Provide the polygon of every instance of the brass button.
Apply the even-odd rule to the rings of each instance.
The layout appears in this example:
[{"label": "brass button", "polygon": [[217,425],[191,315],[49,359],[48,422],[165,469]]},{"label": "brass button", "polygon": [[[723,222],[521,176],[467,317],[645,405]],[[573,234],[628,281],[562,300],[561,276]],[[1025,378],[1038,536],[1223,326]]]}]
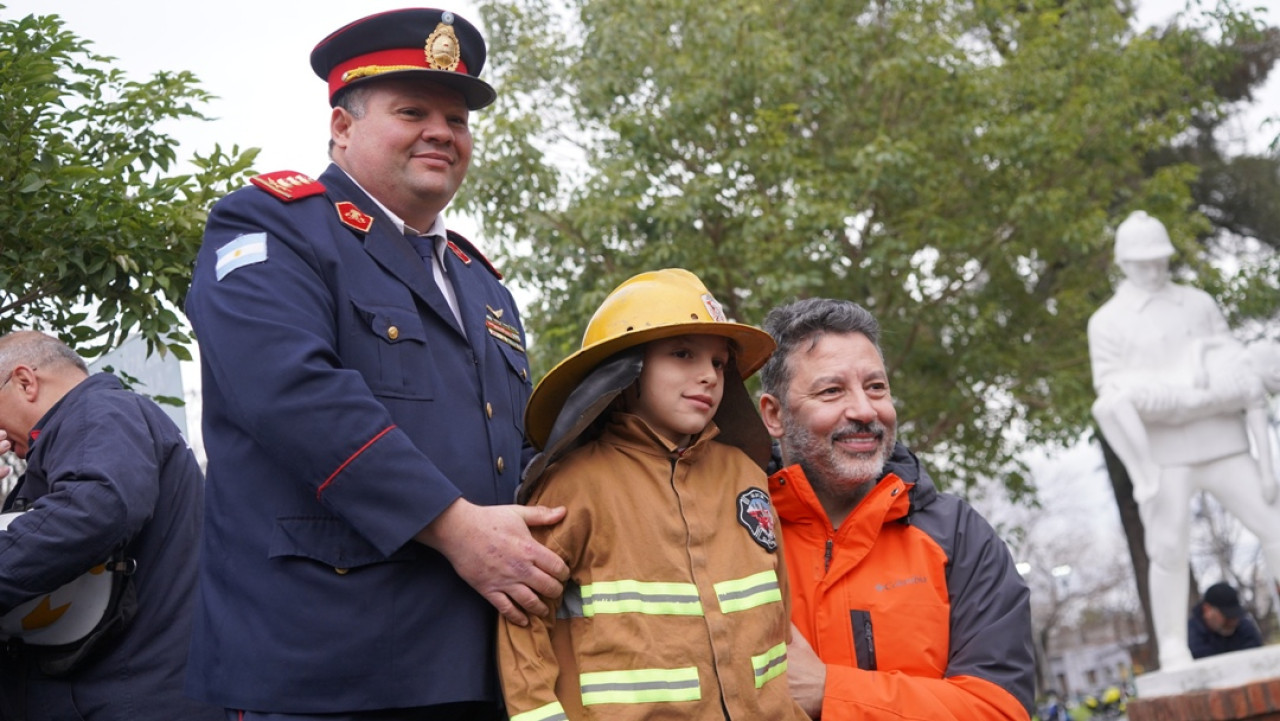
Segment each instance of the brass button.
[{"label": "brass button", "polygon": [[485,407],[485,411],[488,418],[491,419],[493,418],[493,408],[490,402],[486,402]]},{"label": "brass button", "polygon": [[505,460],[501,456],[496,459],[496,467],[499,473],[504,472],[505,466]]},{"label": "brass button", "polygon": [[387,333],[387,337],[391,340],[396,340],[399,336],[399,332],[398,327],[393,325],[388,328]]},{"label": "brass button", "polygon": [[526,369],[522,368],[520,371],[520,375],[523,381],[524,380],[528,380],[528,373]]},{"label": "brass button", "polygon": [[338,575],[345,575],[349,572],[348,568],[335,567],[334,570]]}]

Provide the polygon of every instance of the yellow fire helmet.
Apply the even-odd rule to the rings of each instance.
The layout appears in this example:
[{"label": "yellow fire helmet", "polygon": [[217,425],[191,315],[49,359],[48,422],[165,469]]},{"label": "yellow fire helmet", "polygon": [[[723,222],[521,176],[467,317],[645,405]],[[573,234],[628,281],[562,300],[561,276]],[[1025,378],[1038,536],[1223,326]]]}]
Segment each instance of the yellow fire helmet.
[{"label": "yellow fire helmet", "polygon": [[622,351],[651,341],[687,334],[714,335],[729,338],[736,346],[736,364],[741,378],[746,379],[766,362],[777,345],[766,332],[751,326],[727,321],[722,308],[698,277],[687,270],[672,268],[638,274],[623,282],[609,294],[588,323],[580,349],[555,366],[536,386],[526,408],[525,425],[530,440],[540,450],[546,449],[549,435],[569,395],[597,365]]},{"label": "yellow fire helmet", "polygon": [[[0,617],[0,638],[19,638],[27,644],[42,646],[60,646],[78,641],[90,633],[102,619],[108,607],[112,588],[111,574],[103,565],[99,565],[54,591],[19,605]],[[0,530],[7,528],[22,512],[0,513]]]}]

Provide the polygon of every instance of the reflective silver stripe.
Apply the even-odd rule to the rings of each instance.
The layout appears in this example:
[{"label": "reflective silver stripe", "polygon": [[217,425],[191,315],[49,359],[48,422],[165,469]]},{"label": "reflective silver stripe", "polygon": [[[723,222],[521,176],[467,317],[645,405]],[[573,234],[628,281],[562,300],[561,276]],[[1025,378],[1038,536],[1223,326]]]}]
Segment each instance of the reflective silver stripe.
[{"label": "reflective silver stripe", "polygon": [[770,649],[763,654],[751,657],[755,676],[755,687],[759,688],[769,681],[785,672],[787,665],[786,644],[782,643]]},{"label": "reflective silver stripe", "polygon": [[559,702],[554,702],[536,709],[518,714],[511,717],[510,721],[567,721],[567,716],[563,708]]},{"label": "reflective silver stripe", "polygon": [[696,585],[683,583],[645,582],[630,580],[598,582],[581,587],[583,612],[586,617],[592,617],[597,614],[618,613],[637,613],[657,615],[675,615],[702,616],[703,612]]},{"label": "reflective silver stripe", "polygon": [[770,603],[780,603],[782,599],[776,572],[771,569],[744,578],[718,583],[714,585],[722,613],[730,613],[744,610]]},{"label": "reflective silver stripe", "polygon": [[581,673],[580,678],[580,687],[584,706],[603,704],[631,704],[663,702],[695,701],[701,698],[698,669],[694,667],[672,669],[639,669],[635,670]]},{"label": "reflective silver stripe", "polygon": [[584,617],[582,593],[581,586],[571,581],[565,583],[560,605],[557,610],[556,617],[560,619],[580,618]]}]

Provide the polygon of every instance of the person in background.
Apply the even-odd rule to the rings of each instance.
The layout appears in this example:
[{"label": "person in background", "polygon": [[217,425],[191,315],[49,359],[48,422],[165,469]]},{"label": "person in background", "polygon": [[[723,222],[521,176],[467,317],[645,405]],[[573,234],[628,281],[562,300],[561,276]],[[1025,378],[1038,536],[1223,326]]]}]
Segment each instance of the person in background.
[{"label": "person in background", "polygon": [[1260,630],[1242,607],[1237,590],[1226,582],[1220,582],[1212,585],[1206,590],[1200,603],[1193,608],[1188,620],[1188,645],[1193,658],[1197,659],[1229,652],[1263,646]]},{"label": "person in background", "polygon": [[522,494],[537,502],[568,507],[567,521],[534,534],[564,558],[572,574],[556,616],[539,617],[527,628],[503,621],[499,636],[499,658],[509,713],[520,721],[675,718],[707,721],[808,719],[790,698],[786,677],[786,642],[789,635],[786,577],[764,470],[770,443],[743,383],[773,351],[773,340],[757,328],[727,321],[719,304],[695,275],[679,268],[634,275],[611,292],[589,322],[581,348],[551,370],[534,391],[526,415],[530,438],[543,452],[528,469]]},{"label": "person in background", "polygon": [[495,662],[496,611],[516,625],[548,610],[543,598],[558,598],[567,569],[555,554],[533,541],[528,527],[559,522],[564,510],[513,504],[525,453],[522,412],[532,388],[524,334],[514,300],[498,273],[468,241],[447,227],[444,211],[463,181],[472,155],[469,114],[494,102],[496,91],[479,77],[487,51],[476,27],[452,12],[407,8],[362,18],[328,35],[311,51],[311,67],[328,85],[331,166],[316,180],[293,171],[267,173],[220,201],[210,214],[186,307],[201,350],[204,436],[209,457],[206,529],[187,689],[240,721],[269,718],[484,720],[505,718]]},{"label": "person in background", "polygon": [[784,467],[770,478],[770,491],[780,519],[790,583],[794,634],[787,653],[792,694],[810,716],[825,720],[953,719],[960,721],[1026,721],[1034,710],[1034,664],[1028,588],[1017,572],[1009,550],[986,521],[963,500],[938,491],[913,453],[896,440],[897,415],[879,342],[880,326],[872,314],[850,301],[814,298],[774,308],[763,325],[779,346],[761,372],[761,416],[771,435],[778,440]]},{"label": "person in background", "polygon": [[[188,699],[182,692],[194,599],[203,479],[196,458],[174,422],[152,401],[123,387],[117,378],[104,372],[90,376],[83,360],[62,341],[36,331],[19,331],[0,338],[0,454],[11,450],[28,465],[4,504],[4,512],[16,514],[0,534],[0,615],[21,614],[10,626],[30,633],[9,640],[0,651],[0,717],[9,721],[157,721],[222,719],[221,709]],[[87,636],[64,645],[47,636],[60,634],[59,623],[85,623],[80,605],[106,609]],[[110,577],[102,599],[56,592],[90,573]],[[35,642],[41,632],[53,645]]]}]

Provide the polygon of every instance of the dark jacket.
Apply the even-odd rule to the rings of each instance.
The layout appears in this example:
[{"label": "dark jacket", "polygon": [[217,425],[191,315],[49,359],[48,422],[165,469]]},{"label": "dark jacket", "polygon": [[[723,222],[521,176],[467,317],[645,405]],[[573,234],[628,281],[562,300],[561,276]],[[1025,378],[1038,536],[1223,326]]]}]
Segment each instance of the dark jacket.
[{"label": "dark jacket", "polygon": [[[210,215],[186,308],[200,343],[203,377],[204,438],[209,458],[206,527],[188,687],[194,695],[226,707],[283,713],[319,713],[500,699],[494,656],[496,611],[458,576],[444,556],[411,540],[460,495],[477,504],[512,503],[522,463],[523,409],[531,388],[523,334],[513,298],[484,259],[458,235],[450,234],[457,251],[444,253],[465,328],[459,328],[429,270],[389,218],[335,165],[316,184],[290,185],[288,200],[253,186],[220,200]],[[238,265],[219,252],[233,242],[262,241],[266,258]]]},{"label": "dark jacket", "polygon": [[911,452],[898,443],[881,479],[838,528],[834,529],[800,466],[785,467],[770,478],[770,490],[781,524],[792,598],[792,620],[828,667],[822,716],[825,721],[919,718],[964,721],[1018,721],[1028,719],[1033,706],[1034,670],[1028,588],[1016,571],[1008,549],[987,522],[962,499],[938,492]]},{"label": "dark jacket", "polygon": [[1229,636],[1224,636],[1210,629],[1203,620],[1203,604],[1197,604],[1188,617],[1188,643],[1192,656],[1197,659],[1224,653],[1263,646],[1261,634],[1253,619],[1246,614],[1241,619],[1234,633]]},{"label": "dark jacket", "polygon": [[66,678],[47,678],[30,661],[28,653],[0,671],[0,684],[10,714],[25,705],[30,720],[151,721],[222,719],[222,710],[191,701],[182,692],[196,577],[202,480],[196,459],[175,425],[154,402],[124,389],[114,376],[98,373],[76,386],[34,426],[25,474],[6,502],[6,507],[29,504],[29,509],[0,533],[0,612],[60,587],[102,562],[121,546],[136,563],[137,613],[122,635],[107,642],[102,652]]}]

